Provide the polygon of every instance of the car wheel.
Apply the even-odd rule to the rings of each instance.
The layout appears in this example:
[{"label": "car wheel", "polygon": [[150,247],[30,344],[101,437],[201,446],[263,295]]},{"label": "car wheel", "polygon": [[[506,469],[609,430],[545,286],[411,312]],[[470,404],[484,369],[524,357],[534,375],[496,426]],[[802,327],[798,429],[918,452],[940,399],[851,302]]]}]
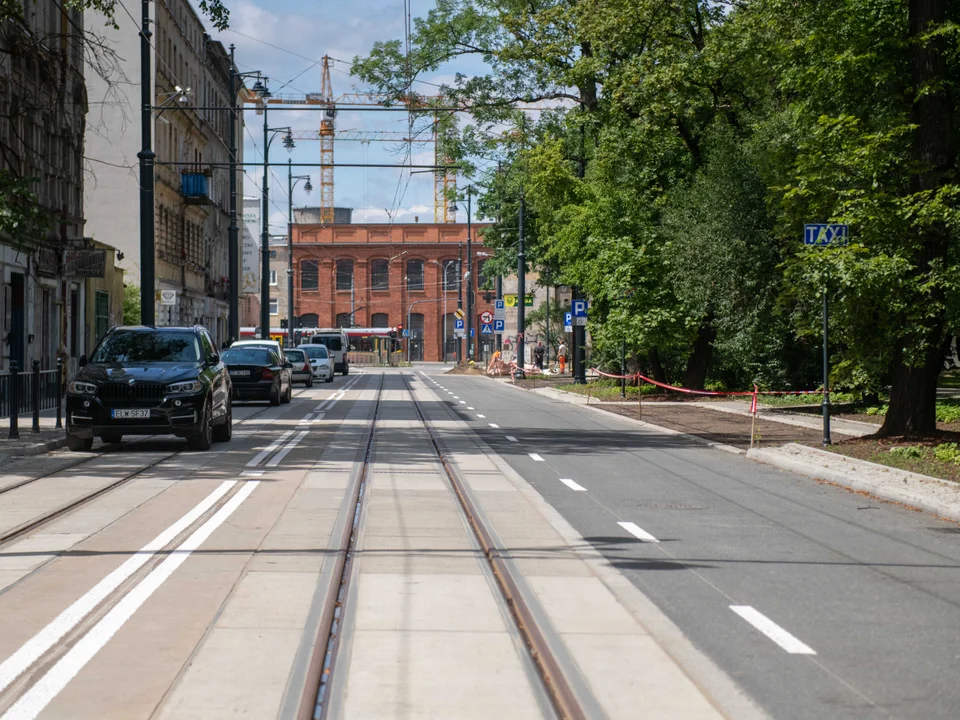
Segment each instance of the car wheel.
[{"label": "car wheel", "polygon": [[93,438],[82,438],[71,434],[67,434],[67,445],[70,450],[76,452],[84,452],[92,450]]},{"label": "car wheel", "polygon": [[102,441],[107,444],[119,444],[122,440],[122,434],[106,434],[100,436]]},{"label": "car wheel", "polygon": [[314,384],[312,374],[307,381],[306,383],[306,387],[308,388],[312,388]]},{"label": "car wheel", "polygon": [[288,384],[286,392],[283,396],[282,403],[286,404],[290,403],[292,399],[292,381]]},{"label": "car wheel", "polygon": [[279,381],[271,393],[269,401],[271,405],[275,406],[279,406],[281,403],[281,398],[280,385]]},{"label": "car wheel", "polygon": [[332,373],[331,374],[325,381],[325,382],[330,383],[334,382],[334,377]]},{"label": "car wheel", "polygon": [[228,400],[226,410],[224,421],[213,429],[213,440],[216,442],[227,442],[231,440],[232,436],[232,401]]},{"label": "car wheel", "polygon": [[212,432],[213,434],[211,404],[208,399],[204,406],[200,429],[198,433],[187,438],[188,446],[191,450],[204,451],[209,450],[213,441]]},{"label": "car wheel", "polygon": [[349,365],[345,365],[342,374],[343,376],[347,376],[349,373]]}]

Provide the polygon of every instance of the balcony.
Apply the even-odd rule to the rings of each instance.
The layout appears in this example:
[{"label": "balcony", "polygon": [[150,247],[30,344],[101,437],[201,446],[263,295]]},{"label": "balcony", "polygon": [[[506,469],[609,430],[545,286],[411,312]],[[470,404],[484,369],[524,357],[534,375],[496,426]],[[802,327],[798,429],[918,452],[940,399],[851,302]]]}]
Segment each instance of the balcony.
[{"label": "balcony", "polygon": [[209,172],[193,173],[182,172],[181,175],[181,193],[187,205],[207,205],[212,204],[209,194]]}]

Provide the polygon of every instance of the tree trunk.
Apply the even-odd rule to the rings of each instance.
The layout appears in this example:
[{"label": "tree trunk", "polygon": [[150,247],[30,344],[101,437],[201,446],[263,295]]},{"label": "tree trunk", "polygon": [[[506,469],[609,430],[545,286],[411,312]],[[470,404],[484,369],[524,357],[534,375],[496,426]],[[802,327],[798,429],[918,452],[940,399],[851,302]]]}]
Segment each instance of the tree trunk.
[{"label": "tree trunk", "polygon": [[658,382],[667,384],[667,380],[657,348],[655,348],[650,351],[649,356],[652,378]]},{"label": "tree trunk", "polygon": [[683,386],[691,389],[702,390],[705,384],[706,376],[712,353],[712,346],[716,336],[716,330],[708,320],[701,327],[694,343],[693,352],[688,361],[684,376]]},{"label": "tree trunk", "polygon": [[[936,191],[951,181],[956,157],[956,148],[952,124],[953,102],[945,58],[946,38],[942,35],[926,39],[922,36],[945,22],[949,0],[909,0],[910,57],[914,99],[911,118],[917,127],[913,138],[912,155],[920,169],[911,179],[911,192]],[[921,351],[923,362],[910,366],[898,359],[894,367],[890,406],[879,435],[893,435],[934,432],[936,428],[935,408],[937,379],[942,366],[942,340],[945,314],[942,310],[928,320],[926,326],[907,332],[897,345]],[[929,273],[931,263],[947,262],[950,234],[944,222],[935,221],[915,228],[920,242],[915,258],[920,281]],[[930,295],[919,294],[913,301],[919,304],[943,304],[942,291],[936,290]]]}]

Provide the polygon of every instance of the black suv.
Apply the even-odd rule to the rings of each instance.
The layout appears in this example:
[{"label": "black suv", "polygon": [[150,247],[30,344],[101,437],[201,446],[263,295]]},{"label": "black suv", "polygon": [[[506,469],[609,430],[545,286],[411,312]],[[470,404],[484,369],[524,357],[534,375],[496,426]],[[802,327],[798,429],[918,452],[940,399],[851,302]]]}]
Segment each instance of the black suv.
[{"label": "black suv", "polygon": [[78,374],[67,386],[67,446],[74,451],[89,451],[96,435],[109,444],[119,442],[123,435],[171,434],[186,438],[191,449],[208,450],[213,441],[229,441],[232,435],[232,389],[229,375],[206,329],[202,327],[120,327],[110,329],[89,359],[81,356]]}]

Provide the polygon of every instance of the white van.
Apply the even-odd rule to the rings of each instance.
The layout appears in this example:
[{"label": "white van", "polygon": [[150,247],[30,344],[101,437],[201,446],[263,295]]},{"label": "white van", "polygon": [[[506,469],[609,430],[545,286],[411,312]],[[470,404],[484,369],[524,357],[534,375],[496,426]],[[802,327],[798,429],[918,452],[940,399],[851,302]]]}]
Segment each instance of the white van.
[{"label": "white van", "polygon": [[326,347],[334,363],[334,372],[339,372],[345,376],[349,374],[349,360],[348,356],[349,344],[349,339],[346,332],[341,328],[319,329],[311,336],[310,344],[320,344]]}]

